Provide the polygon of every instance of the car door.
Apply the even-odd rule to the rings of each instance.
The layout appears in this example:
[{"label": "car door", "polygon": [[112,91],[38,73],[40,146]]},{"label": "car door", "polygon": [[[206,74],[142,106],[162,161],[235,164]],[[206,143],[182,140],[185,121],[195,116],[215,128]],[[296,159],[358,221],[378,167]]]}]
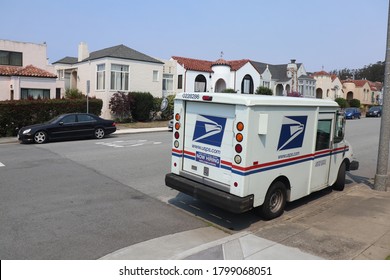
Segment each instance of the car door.
[{"label": "car door", "polygon": [[328,186],[328,180],[330,169],[332,147],[333,143],[332,142],[333,133],[332,129],[335,115],[330,113],[320,113],[317,122],[317,126],[315,147],[313,163],[312,169],[311,184],[311,191],[318,190]]},{"label": "car door", "polygon": [[77,122],[75,130],[77,130],[77,134],[80,136],[85,137],[93,136],[94,135],[94,131],[97,121],[97,120],[90,115],[86,114],[77,114]]},{"label": "car door", "polygon": [[74,136],[74,130],[76,122],[76,114],[69,114],[58,120],[52,127],[48,129],[49,137],[54,139],[59,138],[70,138]]}]

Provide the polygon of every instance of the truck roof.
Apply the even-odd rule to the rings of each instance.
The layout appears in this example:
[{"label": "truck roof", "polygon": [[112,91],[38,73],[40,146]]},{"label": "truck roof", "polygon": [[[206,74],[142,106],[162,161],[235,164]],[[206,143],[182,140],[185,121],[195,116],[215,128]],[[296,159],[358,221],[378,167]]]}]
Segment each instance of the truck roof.
[{"label": "truck roof", "polygon": [[[278,106],[321,107],[330,107],[337,108],[340,106],[335,101],[329,100],[320,99],[312,98],[304,98],[292,97],[278,96],[256,95],[243,94],[225,93],[194,92],[184,92],[176,94],[176,99],[184,100],[188,100],[197,102],[207,102],[227,104],[241,105],[248,106]],[[207,100],[207,98],[211,96],[212,100]],[[204,96],[206,100],[204,101]]]}]

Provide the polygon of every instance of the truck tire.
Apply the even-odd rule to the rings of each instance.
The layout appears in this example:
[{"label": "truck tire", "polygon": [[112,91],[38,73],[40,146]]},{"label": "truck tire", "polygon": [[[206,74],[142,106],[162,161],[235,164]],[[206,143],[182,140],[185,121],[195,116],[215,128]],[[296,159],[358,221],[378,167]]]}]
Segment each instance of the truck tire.
[{"label": "truck tire", "polygon": [[345,186],[346,166],[345,160],[340,166],[338,173],[337,178],[335,182],[332,186],[333,189],[339,191],[343,191]]},{"label": "truck tire", "polygon": [[264,220],[270,220],[278,217],[283,214],[287,198],[287,192],[286,187],[284,183],[280,181],[277,181],[272,184],[268,190],[263,204],[257,208],[257,214],[261,216]]}]

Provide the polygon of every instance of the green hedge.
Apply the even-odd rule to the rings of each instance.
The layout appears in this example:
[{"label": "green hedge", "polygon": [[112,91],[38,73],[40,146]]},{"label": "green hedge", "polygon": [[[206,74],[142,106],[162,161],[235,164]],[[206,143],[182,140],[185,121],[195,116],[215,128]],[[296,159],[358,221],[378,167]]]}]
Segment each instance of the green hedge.
[{"label": "green hedge", "polygon": [[[86,112],[86,100],[70,99],[45,99],[41,100],[24,100],[4,101],[0,101],[0,137],[9,136],[16,136],[17,132],[17,129],[28,125],[45,122],[60,114],[78,112]],[[101,114],[102,104],[102,100],[92,98],[94,99],[89,99],[89,112],[99,116]]]},{"label": "green hedge", "polygon": [[154,100],[153,95],[148,92],[130,92],[129,95],[134,101],[134,106],[131,110],[132,116],[134,120],[139,121],[149,121],[151,118],[150,114],[153,109],[154,105]]}]

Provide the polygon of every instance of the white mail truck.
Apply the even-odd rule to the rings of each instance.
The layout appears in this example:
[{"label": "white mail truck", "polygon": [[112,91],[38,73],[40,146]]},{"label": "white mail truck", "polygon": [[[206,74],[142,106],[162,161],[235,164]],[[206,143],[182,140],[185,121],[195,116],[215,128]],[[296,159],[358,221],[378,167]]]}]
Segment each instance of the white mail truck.
[{"label": "white mail truck", "polygon": [[273,219],[283,214],[286,202],[294,201],[311,193],[331,186],[336,190],[344,190],[346,171],[358,169],[359,163],[353,157],[352,146],[344,139],[345,121],[335,101],[291,97],[267,96],[255,95],[188,92],[177,95],[174,101],[174,113],[171,173],[166,175],[165,182],[167,186],[221,208],[238,214],[253,209],[265,219]]}]

